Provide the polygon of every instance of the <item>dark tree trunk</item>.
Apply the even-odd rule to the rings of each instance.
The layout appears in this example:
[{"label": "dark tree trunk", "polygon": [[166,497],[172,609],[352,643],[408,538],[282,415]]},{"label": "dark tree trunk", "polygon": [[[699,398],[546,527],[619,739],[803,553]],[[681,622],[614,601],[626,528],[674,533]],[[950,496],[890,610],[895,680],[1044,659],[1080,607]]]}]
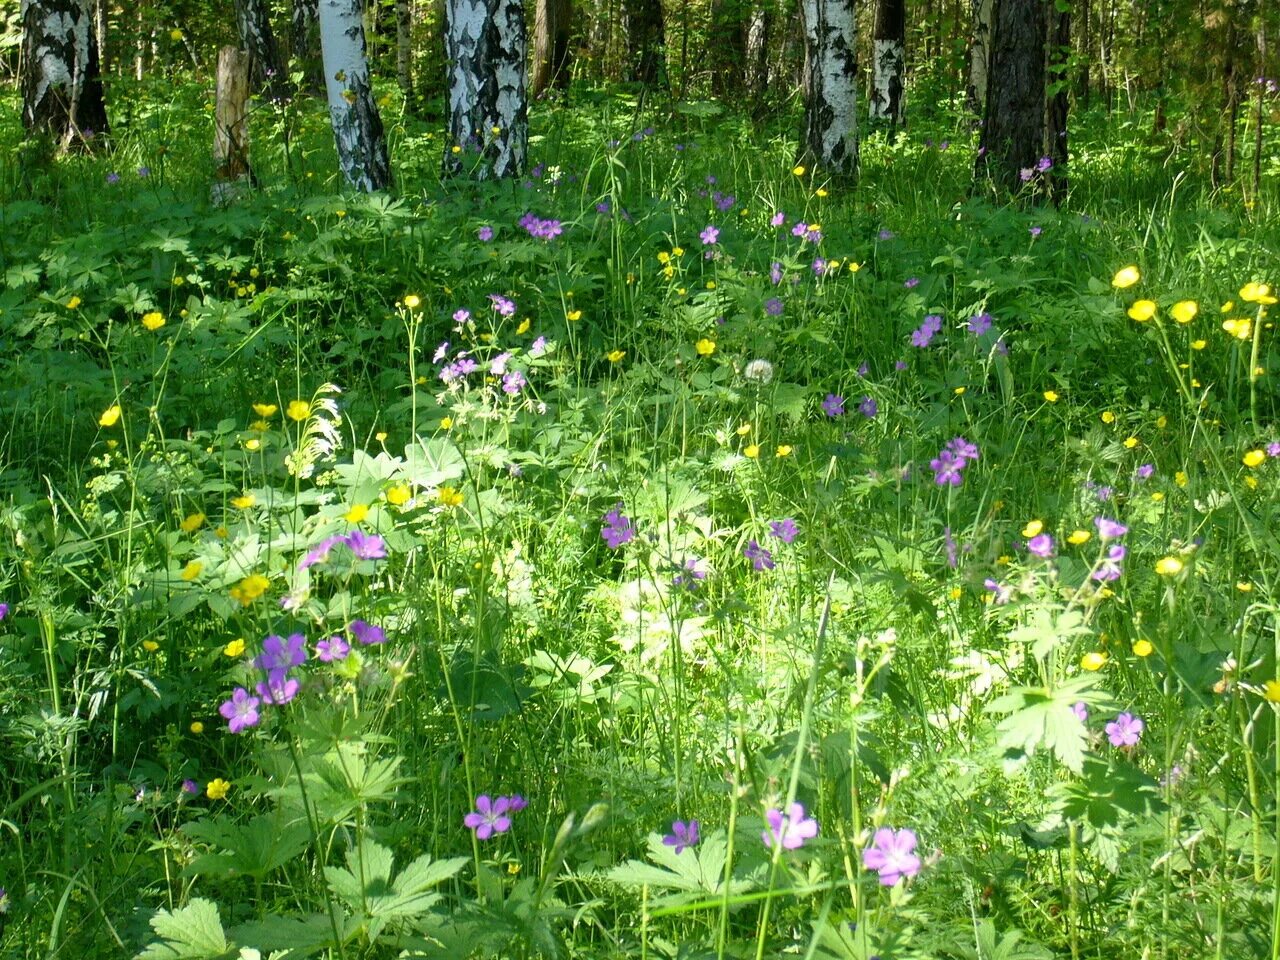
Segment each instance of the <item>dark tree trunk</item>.
[{"label": "dark tree trunk", "polygon": [[266,91],[271,99],[284,99],[290,94],[287,72],[277,44],[271,24],[268,9],[264,0],[235,0],[235,10],[238,32],[242,47],[250,54],[250,77],[255,88]]},{"label": "dark tree trunk", "polygon": [[347,182],[358,191],[369,192],[385,189],[391,182],[388,152],[382,123],[371,89],[360,0],[320,0],[318,14],[328,103],[340,167]]},{"label": "dark tree trunk", "polygon": [[749,10],[749,0],[712,0],[707,52],[711,74],[711,86],[713,95],[728,100],[741,96],[745,88],[748,71],[747,58],[747,25]]},{"label": "dark tree trunk", "polygon": [[1046,0],[999,0],[995,5],[990,73],[977,174],[989,176],[1004,192],[1017,193],[1026,184],[1038,177],[1037,168],[1043,155],[1045,110],[1045,53],[1047,22]]},{"label": "dark tree trunk", "polygon": [[414,114],[414,91],[412,75],[412,13],[410,0],[395,0],[396,34],[396,55],[397,79],[402,95],[406,112],[410,114]]},{"label": "dark tree trunk", "polygon": [[22,121],[29,135],[48,136],[63,149],[107,133],[108,126],[99,67],[93,18],[89,0],[25,0],[21,9],[23,26]]},{"label": "dark tree trunk", "polygon": [[623,0],[623,11],[626,24],[626,33],[630,56],[626,79],[649,86],[666,85],[666,56],[665,21],[661,0]]},{"label": "dark tree trunk", "polygon": [[888,120],[892,127],[902,126],[904,119],[903,87],[905,58],[905,0],[877,0],[873,36],[873,80],[869,115],[874,119]]},{"label": "dark tree trunk", "polygon": [[1060,9],[1051,7],[1051,18],[1047,29],[1046,68],[1048,89],[1045,106],[1043,155],[1053,163],[1046,175],[1050,197],[1057,205],[1065,196],[1068,184],[1068,123],[1070,78],[1068,72],[1070,53],[1070,8]]},{"label": "dark tree trunk", "polygon": [[807,65],[806,94],[802,155],[835,177],[849,179],[856,177],[858,166],[856,39],[856,20],[853,0],[802,0]]},{"label": "dark tree trunk", "polygon": [[466,172],[478,179],[513,177],[523,174],[527,155],[528,132],[525,69],[527,42],[523,6],[520,0],[447,0],[446,57],[449,74],[448,96],[450,141],[443,158],[443,171],[447,176]]},{"label": "dark tree trunk", "polygon": [[308,92],[319,93],[325,90],[318,17],[318,0],[293,0],[290,23],[290,36],[291,56],[296,67],[303,75],[303,86]]},{"label": "dark tree trunk", "polygon": [[534,98],[541,96],[547,89],[566,89],[570,79],[571,50],[570,45],[570,31],[572,15],[572,0],[536,0],[535,17],[533,70],[531,92]]}]

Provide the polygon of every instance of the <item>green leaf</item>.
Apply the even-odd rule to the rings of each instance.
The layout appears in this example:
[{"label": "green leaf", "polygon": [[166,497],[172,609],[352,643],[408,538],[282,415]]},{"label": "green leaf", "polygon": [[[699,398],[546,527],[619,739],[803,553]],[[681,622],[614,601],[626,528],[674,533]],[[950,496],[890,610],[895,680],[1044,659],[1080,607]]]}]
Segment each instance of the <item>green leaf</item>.
[{"label": "green leaf", "polygon": [[1033,756],[1037,749],[1049,749],[1071,772],[1080,773],[1083,769],[1087,730],[1072,709],[1077,701],[1099,706],[1106,705],[1109,701],[1106,694],[1095,689],[1096,677],[1090,673],[1064,682],[1052,691],[1037,687],[1019,687],[987,705],[986,712],[1010,714],[997,727],[1000,748]]},{"label": "green leaf", "polygon": [[153,943],[136,956],[136,960],[210,960],[228,956],[233,952],[226,939],[216,905],[207,899],[195,898],[186,906],[172,912],[161,909],[149,922],[161,942]]},{"label": "green leaf", "polygon": [[303,852],[311,839],[306,821],[287,822],[284,813],[276,812],[259,816],[245,824],[236,824],[221,818],[195,821],[184,826],[181,831],[192,839],[209,844],[214,849],[210,852],[197,856],[184,872],[189,876],[207,875],[218,876],[236,874],[262,879],[265,875],[289,862]]}]

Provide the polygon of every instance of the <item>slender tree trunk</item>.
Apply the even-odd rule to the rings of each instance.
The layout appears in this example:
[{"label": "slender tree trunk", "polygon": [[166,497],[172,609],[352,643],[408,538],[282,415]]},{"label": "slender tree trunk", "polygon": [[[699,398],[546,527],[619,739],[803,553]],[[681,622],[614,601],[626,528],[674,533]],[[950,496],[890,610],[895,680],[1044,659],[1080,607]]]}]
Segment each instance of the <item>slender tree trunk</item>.
[{"label": "slender tree trunk", "polygon": [[247,119],[249,92],[249,54],[235,46],[224,46],[219,52],[217,64],[214,145],[215,179],[224,186],[214,188],[215,201],[227,202],[235,196],[237,187],[227,185],[249,180],[252,176],[249,161],[249,139]]},{"label": "slender tree trunk", "polygon": [[272,99],[281,99],[287,97],[289,92],[288,76],[272,29],[268,8],[263,0],[235,0],[235,10],[238,32],[242,47],[250,54],[250,74],[252,83],[256,88],[265,90]]},{"label": "slender tree trunk", "polygon": [[711,76],[711,88],[714,96],[727,100],[740,97],[744,91],[749,70],[747,60],[747,17],[750,0],[712,0],[710,11],[711,17],[707,50]]},{"label": "slender tree trunk", "polygon": [[513,177],[523,174],[527,156],[527,94],[525,76],[527,41],[523,7],[521,0],[447,0],[446,57],[449,73],[448,93],[450,142],[444,156],[443,169],[446,176],[467,172],[478,179]]},{"label": "slender tree trunk", "polygon": [[1070,57],[1070,7],[1061,10],[1055,5],[1050,7],[1045,54],[1047,84],[1053,91],[1047,92],[1045,106],[1043,156],[1050,158],[1052,165],[1047,177],[1050,197],[1056,205],[1065,197],[1068,184],[1068,123],[1070,84],[1068,65]]},{"label": "slender tree trunk", "polygon": [[410,0],[395,0],[397,81],[401,91],[407,113],[414,114],[414,92],[412,72],[412,14]]},{"label": "slender tree trunk", "polygon": [[533,72],[531,89],[532,97],[537,98],[550,88],[559,89],[567,88],[570,78],[570,28],[572,16],[572,0],[536,0],[535,19]]},{"label": "slender tree trunk", "polygon": [[98,52],[100,73],[110,74],[109,48],[108,43],[109,39],[108,0],[94,0],[93,12],[94,16],[94,32]]},{"label": "slender tree trunk", "polygon": [[1042,0],[999,0],[995,10],[987,99],[977,171],[979,176],[986,174],[1005,192],[1016,193],[1035,176],[1044,142],[1045,84],[1045,59],[1047,4]]},{"label": "slender tree trunk", "polygon": [[854,0],[801,0],[806,46],[807,76],[802,154],[837,178],[856,178],[859,160],[857,117],[856,22]]},{"label": "slender tree trunk", "polygon": [[661,0],[622,0],[630,58],[626,78],[649,86],[666,85],[666,57],[665,20]]},{"label": "slender tree trunk", "polygon": [[318,0],[292,0],[290,27],[291,56],[296,68],[303,74],[303,86],[308,92],[319,93],[325,90],[318,18]]},{"label": "slender tree trunk", "polygon": [[752,113],[758,116],[763,107],[769,85],[769,57],[773,15],[771,5],[756,3],[745,27],[744,43],[746,62],[745,88],[752,105]]},{"label": "slender tree trunk", "polygon": [[328,101],[340,168],[347,182],[358,191],[371,192],[388,188],[391,179],[387,147],[381,120],[371,89],[360,6],[360,0],[319,0],[318,17]]},{"label": "slender tree trunk", "polygon": [[872,119],[887,120],[894,128],[904,123],[904,104],[903,91],[905,48],[905,0],[878,0],[873,31],[873,82],[869,114]]},{"label": "slender tree trunk", "polygon": [[994,0],[971,0],[971,31],[969,49],[969,61],[967,99],[969,107],[980,118],[985,111],[990,61],[991,33]]},{"label": "slender tree trunk", "polygon": [[30,136],[49,136],[61,149],[83,143],[91,136],[100,136],[108,132],[90,0],[24,0],[21,9],[23,32],[22,121]]},{"label": "slender tree trunk", "polygon": [[1077,90],[1077,100],[1082,107],[1087,110],[1089,105],[1091,92],[1090,83],[1091,56],[1090,52],[1092,17],[1091,12],[1092,0],[1083,0],[1081,5],[1082,27],[1079,48],[1081,62]]}]

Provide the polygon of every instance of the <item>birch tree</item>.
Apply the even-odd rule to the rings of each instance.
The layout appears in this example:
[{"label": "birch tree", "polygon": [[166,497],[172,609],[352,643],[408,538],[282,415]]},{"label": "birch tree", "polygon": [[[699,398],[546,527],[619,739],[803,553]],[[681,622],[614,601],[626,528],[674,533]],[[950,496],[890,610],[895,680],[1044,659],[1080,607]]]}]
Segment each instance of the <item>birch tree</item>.
[{"label": "birch tree", "polygon": [[849,178],[856,176],[858,165],[857,97],[856,92],[856,24],[854,0],[801,0],[803,18],[807,71],[805,86],[806,96],[803,138],[803,150],[811,162],[819,165],[835,176]]},{"label": "birch tree", "polygon": [[895,127],[904,123],[905,10],[905,0],[878,0],[873,31],[873,83],[869,114],[872,119],[888,120]]},{"label": "birch tree", "polygon": [[272,99],[282,99],[288,96],[289,90],[287,72],[272,28],[268,9],[264,0],[235,0],[235,12],[238,31],[242,47],[250,55],[250,74],[253,85],[258,89],[265,89]]},{"label": "birch tree", "polygon": [[980,117],[985,109],[988,81],[990,53],[990,39],[994,0],[971,0],[971,25],[969,53],[967,98],[970,109]]},{"label": "birch tree", "polygon": [[92,13],[89,0],[23,0],[20,10],[23,30],[22,120],[29,135],[49,137],[62,148],[84,142],[89,136],[106,134],[108,127],[99,68]]},{"label": "birch tree", "polygon": [[390,183],[389,157],[382,123],[371,89],[360,0],[319,0],[318,17],[328,103],[340,167],[348,183],[357,190],[368,192],[385,189]]},{"label": "birch tree", "polygon": [[526,75],[527,35],[521,0],[446,0],[445,48],[448,73],[449,140],[443,160],[444,174],[453,175],[466,171],[478,179],[513,177],[524,173],[528,140]]},{"label": "birch tree", "polygon": [[414,95],[412,77],[412,10],[410,0],[395,0],[397,81],[402,93],[407,113],[413,113]]}]

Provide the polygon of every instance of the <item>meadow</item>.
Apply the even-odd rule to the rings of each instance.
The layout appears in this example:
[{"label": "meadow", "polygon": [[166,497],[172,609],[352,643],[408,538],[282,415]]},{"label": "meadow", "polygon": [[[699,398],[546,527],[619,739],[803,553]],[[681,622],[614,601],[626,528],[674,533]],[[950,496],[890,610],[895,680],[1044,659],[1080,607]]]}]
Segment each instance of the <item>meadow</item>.
[{"label": "meadow", "polygon": [[1212,186],[1206,157],[1138,110],[1073,117],[1069,194],[1060,208],[1034,202],[1038,177],[1014,203],[994,203],[972,184],[976,133],[959,108],[920,108],[902,137],[865,129],[859,184],[836,184],[795,163],[795,115],[757,126],[712,103],[644,103],[625,89],[575,90],[568,103],[536,105],[528,177],[499,184],[439,178],[442,132],[385,102],[396,190],[365,197],[340,192],[324,106],[306,99],[258,108],[252,120],[257,189],[225,207],[210,203],[210,89],[157,76],[122,93],[113,149],[28,163],[12,91],[0,103],[0,214],[0,410],[0,958],[734,958],[1015,960],[1280,957],[1280,435],[1274,307],[1280,276],[1280,132],[1267,127],[1260,189]]}]

